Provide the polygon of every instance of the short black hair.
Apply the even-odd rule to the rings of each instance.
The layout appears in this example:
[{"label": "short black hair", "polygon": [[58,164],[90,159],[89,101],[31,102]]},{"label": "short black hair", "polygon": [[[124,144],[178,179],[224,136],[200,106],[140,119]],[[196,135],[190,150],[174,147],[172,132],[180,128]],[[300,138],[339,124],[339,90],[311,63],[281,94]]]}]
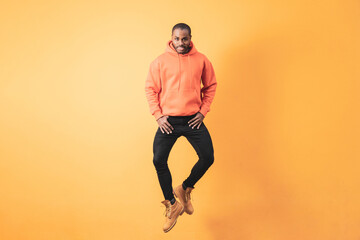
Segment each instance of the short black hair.
[{"label": "short black hair", "polygon": [[174,30],[179,28],[183,30],[183,29],[187,29],[189,33],[190,37],[191,35],[191,29],[187,24],[183,23],[179,23],[175,25],[174,25],[172,29],[172,35],[174,31]]}]

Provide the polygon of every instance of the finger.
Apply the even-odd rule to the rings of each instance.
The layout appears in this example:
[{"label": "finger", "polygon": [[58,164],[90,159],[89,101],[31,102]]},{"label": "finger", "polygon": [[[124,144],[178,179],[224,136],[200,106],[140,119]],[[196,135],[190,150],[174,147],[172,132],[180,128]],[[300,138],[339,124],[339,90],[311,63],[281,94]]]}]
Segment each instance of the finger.
[{"label": "finger", "polygon": [[194,125],[194,122],[198,119],[194,118],[192,119],[189,121],[188,122],[190,127],[193,123]]},{"label": "finger", "polygon": [[198,118],[195,117],[191,119],[187,122],[190,123],[196,120]]},{"label": "finger", "polygon": [[161,132],[164,133],[163,129],[162,128],[161,126],[160,128]]},{"label": "finger", "polygon": [[199,129],[201,125],[202,122],[200,122],[197,128]]},{"label": "finger", "polygon": [[195,128],[198,123],[198,121],[197,121],[193,124],[192,128],[193,130],[194,126]]},{"label": "finger", "polygon": [[169,122],[165,122],[164,124],[166,128],[167,128],[169,132],[172,132],[171,126],[172,127],[170,123]]},{"label": "finger", "polygon": [[166,125],[173,130],[174,129],[172,125],[167,121],[168,122],[165,122]]},{"label": "finger", "polygon": [[197,124],[200,120],[199,119],[195,119],[197,120],[190,124],[192,125],[189,126],[193,126]]},{"label": "finger", "polygon": [[167,125],[163,126],[164,131],[168,134],[169,134],[168,129],[167,130],[166,126]]},{"label": "finger", "polygon": [[163,123],[162,128],[164,130],[164,134],[166,132],[168,135],[168,130],[166,126],[166,124],[165,126]]},{"label": "finger", "polygon": [[170,131],[169,127],[165,124],[163,126],[167,134],[171,133],[170,132]]}]

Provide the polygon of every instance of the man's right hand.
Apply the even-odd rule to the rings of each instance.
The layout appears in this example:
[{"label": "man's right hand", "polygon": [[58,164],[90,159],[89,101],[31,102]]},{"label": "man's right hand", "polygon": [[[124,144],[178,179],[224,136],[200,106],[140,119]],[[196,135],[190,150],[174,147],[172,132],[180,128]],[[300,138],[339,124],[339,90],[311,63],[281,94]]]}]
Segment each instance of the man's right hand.
[{"label": "man's right hand", "polygon": [[167,134],[172,133],[173,128],[174,129],[171,124],[167,121],[167,118],[170,116],[165,115],[163,116],[158,119],[157,118],[157,122],[161,131],[162,131],[162,133],[166,132]]}]

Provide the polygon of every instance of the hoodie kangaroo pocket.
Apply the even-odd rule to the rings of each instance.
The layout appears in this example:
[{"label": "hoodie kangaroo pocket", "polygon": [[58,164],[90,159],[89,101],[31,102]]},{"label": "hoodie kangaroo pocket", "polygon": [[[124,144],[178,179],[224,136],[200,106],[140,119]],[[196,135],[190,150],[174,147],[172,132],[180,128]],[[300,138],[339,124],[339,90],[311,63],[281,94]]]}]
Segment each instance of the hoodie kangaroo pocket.
[{"label": "hoodie kangaroo pocket", "polygon": [[174,91],[170,91],[166,94],[165,99],[164,107],[168,108],[169,109],[185,109],[192,108],[200,106],[201,102],[200,96],[196,90],[197,89],[184,89],[179,91],[175,90]]}]

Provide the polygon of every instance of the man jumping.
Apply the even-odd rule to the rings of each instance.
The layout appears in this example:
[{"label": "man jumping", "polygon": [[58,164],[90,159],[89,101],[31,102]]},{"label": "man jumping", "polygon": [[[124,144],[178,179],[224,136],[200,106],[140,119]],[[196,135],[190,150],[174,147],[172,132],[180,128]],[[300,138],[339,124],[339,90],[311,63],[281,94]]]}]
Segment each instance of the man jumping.
[{"label": "man jumping", "polygon": [[[153,162],[165,200],[160,202],[166,206],[166,219],[163,228],[164,233],[170,231],[176,223],[177,219],[184,211],[188,214],[192,214],[194,209],[191,203],[191,198],[190,194],[194,188],[194,186],[214,162],[214,151],[211,137],[203,121],[215,96],[217,82],[212,64],[205,55],[197,51],[191,39],[191,29],[187,24],[179,23],[173,26],[171,40],[167,41],[166,51],[151,62],[149,72],[145,84],[145,91],[151,114],[154,116],[159,126],[156,132],[153,144]],[[175,142],[181,136],[185,136],[197,153],[199,159],[193,167],[189,176],[173,190],[172,185],[172,177],[167,163],[170,152]],[[204,86],[201,88],[201,81]],[[178,202],[175,197],[179,198]]]}]

